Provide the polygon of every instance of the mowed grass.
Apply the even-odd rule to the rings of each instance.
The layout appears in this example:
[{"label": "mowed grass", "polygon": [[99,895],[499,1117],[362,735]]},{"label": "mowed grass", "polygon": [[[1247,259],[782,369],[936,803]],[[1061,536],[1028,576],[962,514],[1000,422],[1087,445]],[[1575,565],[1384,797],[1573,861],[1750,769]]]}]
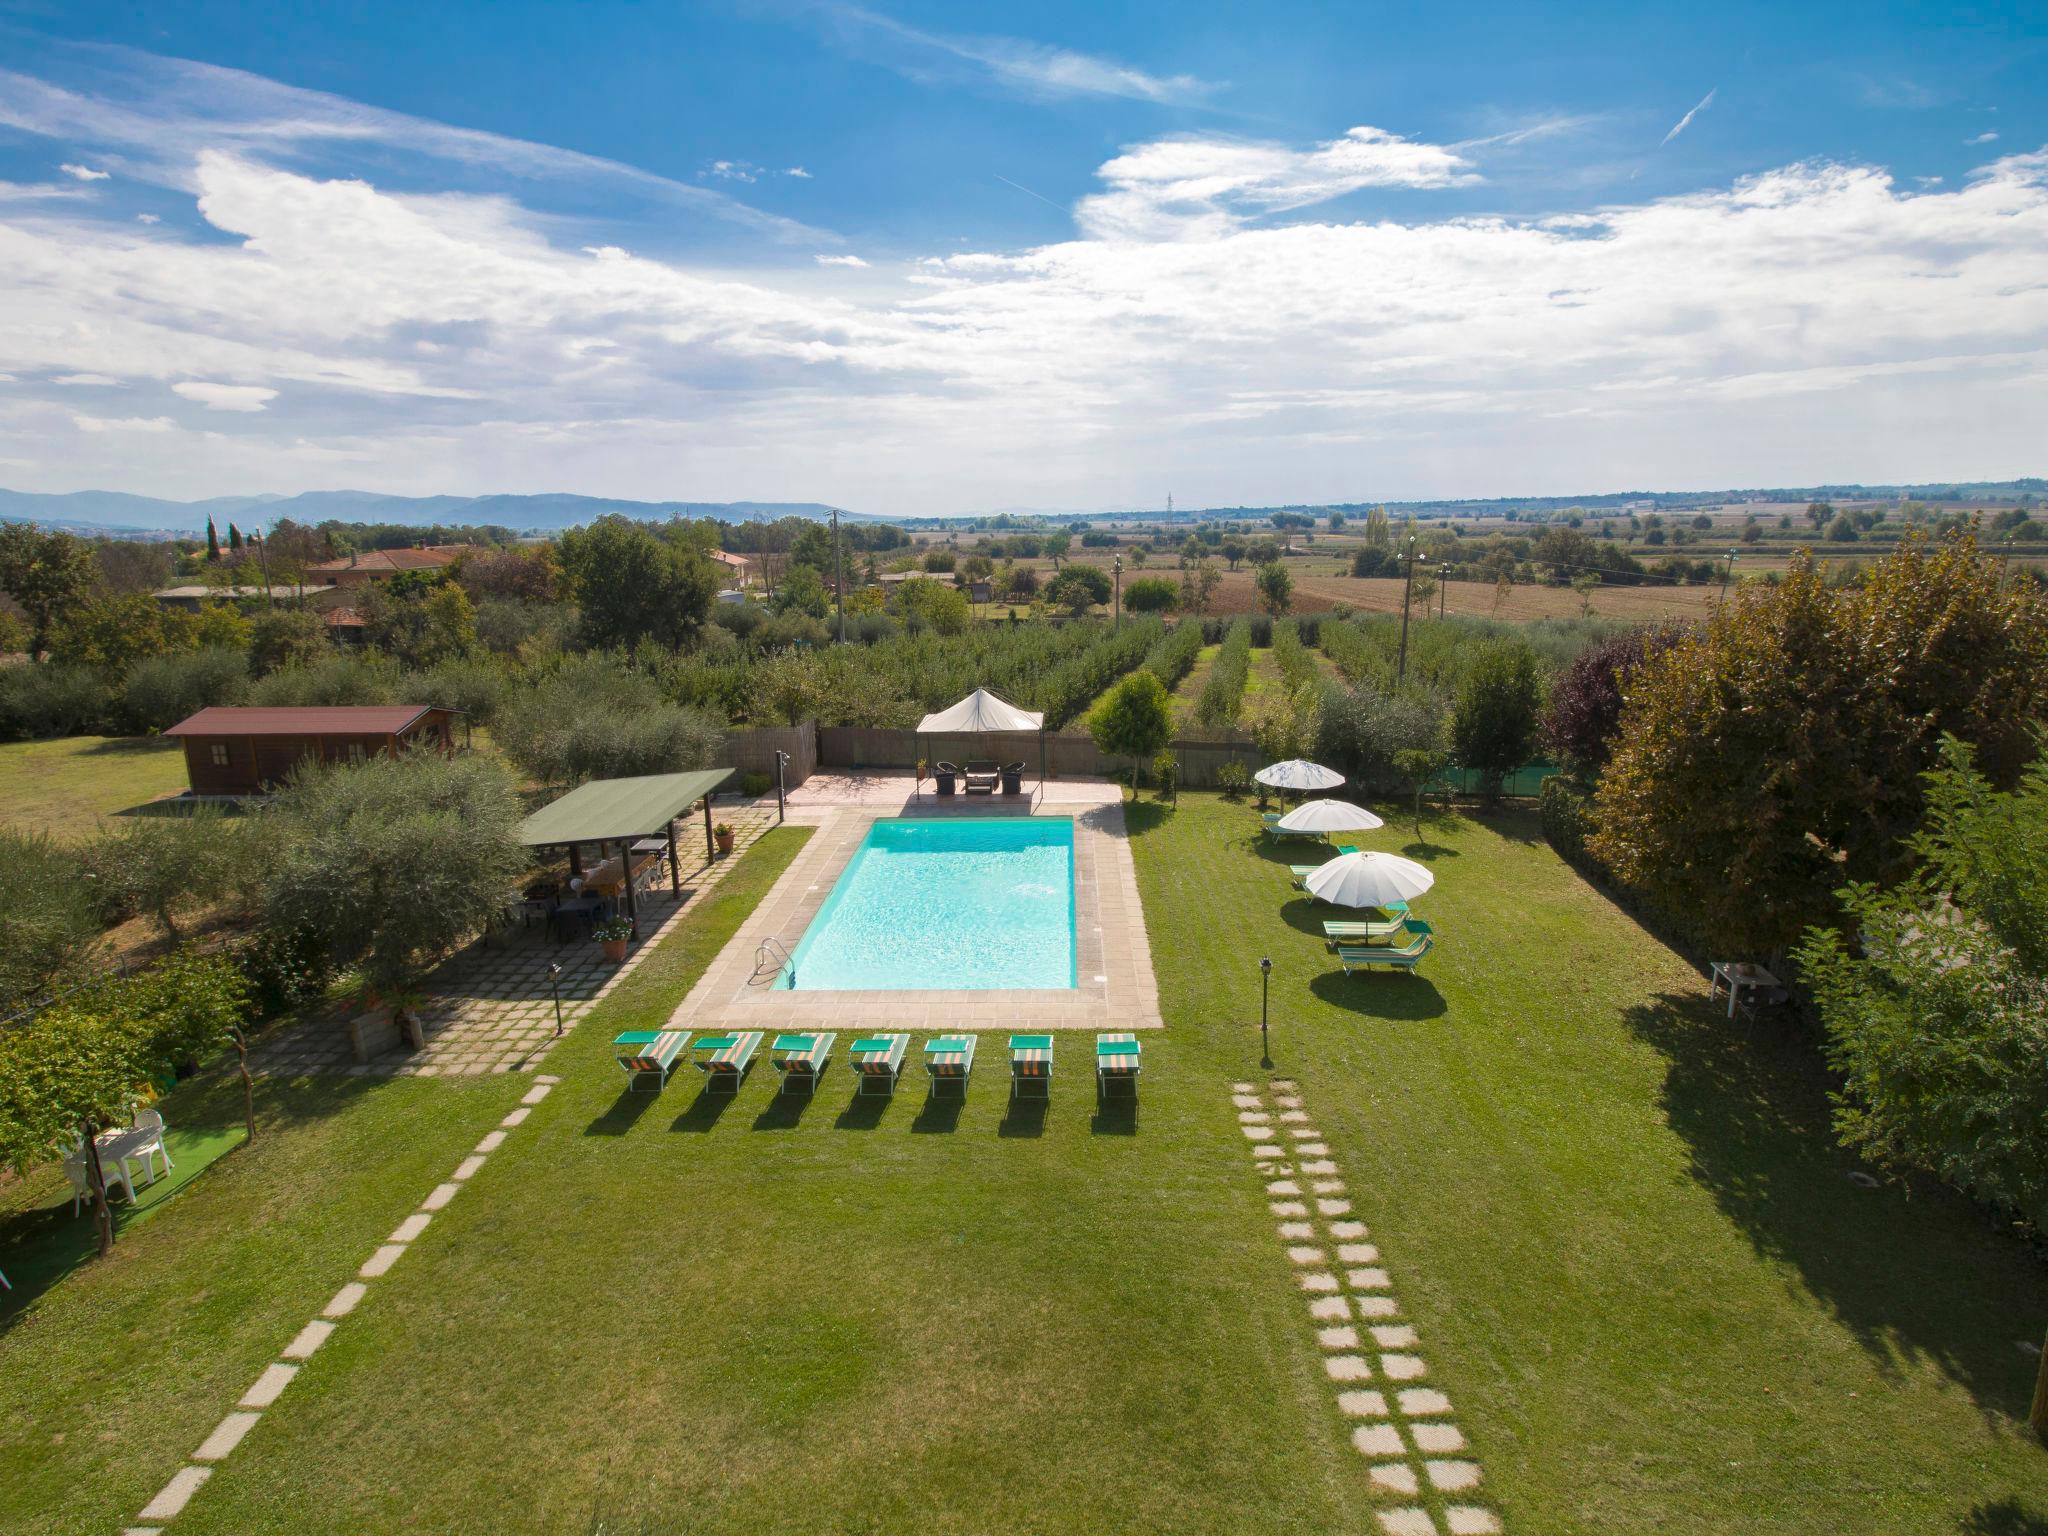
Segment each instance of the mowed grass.
[{"label": "mowed grass", "polygon": [[184,791],[187,786],[182,750],[177,742],[149,737],[126,738],[81,736],[44,741],[0,744],[0,820],[21,830],[43,830],[63,839],[92,834],[100,820]]},{"label": "mowed grass", "polygon": [[1439,883],[1415,905],[1438,928],[1439,946],[1418,975],[1345,978],[1319,942],[1325,909],[1290,891],[1284,866],[1304,852],[1265,844],[1251,809],[1190,793],[1175,811],[1129,807],[1163,1010],[1180,1046],[1196,1035],[1222,1055],[1257,1043],[1260,955],[1271,955],[1274,1070],[1299,1080],[1422,1337],[1434,1381],[1449,1392],[1512,1532],[2021,1532],[2048,1529],[2048,1456],[2024,1424],[2044,1322],[2048,1289],[2038,1262],[1967,1206],[1934,1193],[1862,1189],[1845,1177],[1857,1165],[1830,1140],[1823,1082],[1811,1049],[1708,1009],[1701,978],[1555,858],[1526,812],[1390,826],[1359,841],[1426,861]]},{"label": "mowed grass", "polygon": [[[1315,1346],[1225,1091],[1224,1068],[1153,1037],[1141,1115],[1096,1114],[1086,1036],[1065,1037],[1051,1107],[1010,1109],[1000,1042],[987,1041],[979,1078],[963,1109],[927,1107],[917,1079],[893,1102],[854,1102],[842,1060],[812,1104],[778,1103],[765,1065],[734,1102],[703,1100],[688,1068],[662,1095],[627,1095],[607,1042],[618,1029],[661,1022],[808,834],[774,831],[548,1062],[565,1079],[371,1293],[177,1522],[180,1532],[544,1529],[578,1531],[1321,1531],[1363,1528],[1373,1506],[1362,1461],[1345,1445]],[[0,1526],[52,1531],[123,1523],[281,1346],[526,1084],[500,1081],[456,1090],[459,1115],[423,1098],[451,1083],[379,1084],[366,1102],[400,1089],[415,1133],[439,1152],[383,1178],[358,1146],[326,1174],[379,1211],[293,1273],[289,1299],[196,1379],[178,1354],[159,1358],[157,1376],[191,1406],[112,1491],[53,1468],[34,1490],[0,1492]],[[127,1303],[179,1313],[185,1297],[142,1276],[138,1255]],[[55,1363],[17,1331],[8,1379],[28,1383]],[[22,1444],[37,1444],[66,1413],[35,1403]],[[174,1233],[176,1206],[150,1225]]]}]

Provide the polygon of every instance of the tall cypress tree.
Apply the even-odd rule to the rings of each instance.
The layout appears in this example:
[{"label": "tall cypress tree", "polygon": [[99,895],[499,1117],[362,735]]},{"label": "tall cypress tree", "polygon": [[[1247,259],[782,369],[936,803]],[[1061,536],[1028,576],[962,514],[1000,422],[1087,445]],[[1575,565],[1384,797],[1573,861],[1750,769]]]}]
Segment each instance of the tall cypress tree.
[{"label": "tall cypress tree", "polygon": [[243,537],[237,526],[231,521],[229,528],[229,542],[231,551],[240,551],[244,545]]},{"label": "tall cypress tree", "polygon": [[220,557],[220,545],[217,531],[210,513],[207,522],[207,561],[217,561]]}]

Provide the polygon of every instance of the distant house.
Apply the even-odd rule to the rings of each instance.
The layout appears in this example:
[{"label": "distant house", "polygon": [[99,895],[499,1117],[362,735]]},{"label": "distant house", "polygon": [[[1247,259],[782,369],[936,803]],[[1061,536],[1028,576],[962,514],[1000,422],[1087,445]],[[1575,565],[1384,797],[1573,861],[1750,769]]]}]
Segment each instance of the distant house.
[{"label": "distant house", "polygon": [[366,638],[367,621],[361,613],[353,608],[340,606],[322,615],[330,639],[341,645],[360,645]]},{"label": "distant house", "polygon": [[421,705],[324,707],[207,707],[163,733],[182,741],[191,791],[200,795],[240,795],[258,793],[281,782],[302,760],[351,761],[417,744],[453,751],[453,710]]},{"label": "distant house", "polygon": [[330,597],[339,590],[333,585],[304,585],[273,584],[267,588],[261,585],[239,585],[224,587],[185,585],[160,590],[151,594],[163,606],[195,611],[207,603],[261,601],[267,598],[280,602],[294,602],[303,598],[316,608],[323,606],[321,599]]},{"label": "distant house", "polygon": [[752,562],[745,557],[720,550],[712,550],[707,557],[723,569],[735,587],[744,587],[752,577]]},{"label": "distant house", "polygon": [[968,593],[970,601],[977,604],[986,604],[992,600],[992,583],[985,579],[975,579],[968,582]]},{"label": "distant house", "polygon": [[469,544],[365,551],[307,567],[308,575],[352,591],[407,572],[443,570],[473,549]]}]

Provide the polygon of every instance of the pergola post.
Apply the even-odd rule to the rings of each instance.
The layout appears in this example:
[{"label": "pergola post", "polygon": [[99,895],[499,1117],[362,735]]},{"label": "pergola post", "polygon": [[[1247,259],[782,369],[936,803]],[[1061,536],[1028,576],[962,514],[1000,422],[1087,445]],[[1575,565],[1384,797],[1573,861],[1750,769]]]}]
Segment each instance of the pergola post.
[{"label": "pergola post", "polygon": [[680,902],[680,884],[679,863],[674,820],[670,819],[665,825],[672,884],[672,895]]},{"label": "pergola post", "polygon": [[715,863],[716,854],[712,819],[711,796],[707,793],[703,798],[704,823],[707,849],[707,864]]},{"label": "pergola post", "polygon": [[625,902],[633,927],[633,936],[636,941],[639,937],[636,887],[630,862],[631,852],[629,840],[621,839],[618,844],[618,853],[625,890]]}]

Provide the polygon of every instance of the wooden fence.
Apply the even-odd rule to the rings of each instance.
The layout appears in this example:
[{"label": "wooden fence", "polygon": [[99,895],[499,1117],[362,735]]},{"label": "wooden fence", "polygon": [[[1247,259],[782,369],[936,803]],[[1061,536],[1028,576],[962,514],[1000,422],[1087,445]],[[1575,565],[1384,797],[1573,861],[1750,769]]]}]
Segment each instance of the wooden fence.
[{"label": "wooden fence", "polygon": [[[1004,764],[1022,761],[1034,776],[1040,764],[1040,736],[1035,733],[994,733],[983,735],[922,735],[912,730],[887,728],[820,727],[817,732],[817,762],[821,767],[913,770],[921,754],[931,763],[942,761],[964,763],[968,758],[991,759]],[[1222,764],[1237,760],[1250,772],[1262,765],[1258,752],[1247,739],[1183,739],[1169,743],[1180,764],[1180,783],[1192,787],[1214,787]],[[1089,736],[1054,732],[1044,737],[1045,768],[1049,778],[1119,776],[1129,770],[1129,760],[1102,754]]]},{"label": "wooden fence", "polygon": [[820,761],[819,737],[823,734],[813,720],[807,720],[797,726],[728,730],[717,761],[718,765],[735,768],[741,772],[761,772],[774,779],[776,751],[786,752],[790,757],[784,780],[786,788],[793,789],[804,782],[816,771]]}]

